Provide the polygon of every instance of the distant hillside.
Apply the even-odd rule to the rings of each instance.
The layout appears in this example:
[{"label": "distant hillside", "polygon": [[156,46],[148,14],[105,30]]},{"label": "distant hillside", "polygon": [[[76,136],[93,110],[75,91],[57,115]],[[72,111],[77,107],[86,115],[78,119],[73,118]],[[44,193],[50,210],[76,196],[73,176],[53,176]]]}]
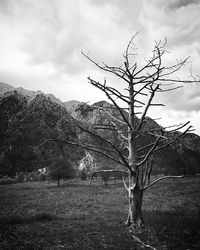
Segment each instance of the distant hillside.
[{"label": "distant hillside", "polygon": [[64,105],[67,111],[73,116],[75,110],[78,105],[83,104],[81,102],[74,100],[70,100],[72,101],[68,101],[64,102]]},{"label": "distant hillside", "polygon": [[[120,122],[119,113],[112,105],[104,101],[97,102],[92,105],[74,100],[63,103],[53,95],[46,95],[39,91],[35,92],[21,88],[15,88],[2,82],[0,85],[0,174],[14,174],[17,170],[30,171],[36,168],[47,166],[59,157],[72,157],[76,163],[86,155],[83,149],[70,147],[66,144],[56,143],[50,143],[41,150],[38,149],[38,145],[48,139],[59,139],[83,142],[95,144],[107,150],[107,145],[100,138],[93,138],[87,133],[80,130],[76,125],[79,124],[84,127],[97,131],[116,146],[122,150],[125,155],[127,155],[126,142],[114,129],[100,129],[101,125],[110,127],[115,122],[119,130],[127,137],[126,127]],[[157,154],[155,162],[154,174],[161,173],[193,173],[200,172],[200,136],[193,134],[187,134],[174,145],[168,147]],[[96,167],[105,169],[121,167],[101,155],[90,152],[95,161]],[[155,140],[154,136],[144,133],[143,137],[137,140],[137,145],[142,146],[150,143]],[[147,117],[143,129],[158,129],[162,127],[151,118]],[[109,108],[111,115],[106,112],[106,108]],[[173,137],[175,134],[169,133],[168,137]],[[124,110],[124,116],[128,115]]]},{"label": "distant hillside", "polygon": [[0,82],[0,96],[6,93],[14,90],[15,88],[10,85],[6,83]]},{"label": "distant hillside", "polygon": [[63,103],[57,98],[54,95],[50,94],[45,94],[41,91],[40,90],[36,91],[29,90],[19,87],[15,88],[12,86],[6,83],[0,82],[0,96],[4,95],[4,94],[9,92],[16,91],[16,92],[25,96],[26,96],[26,98],[30,100],[34,98],[38,95],[41,94],[45,95],[45,96],[50,98],[52,102],[59,104],[59,105],[64,107],[64,103]]},{"label": "distant hillside", "polygon": [[[168,147],[157,154],[156,162],[156,166],[154,169],[154,173],[178,173],[182,172],[191,173],[200,172],[200,138],[198,135],[190,133],[185,135],[174,145]],[[119,112],[110,104],[104,101],[100,101],[90,106],[90,105],[83,103],[77,105],[73,112],[73,117],[80,121],[83,121],[89,124],[97,125],[96,127],[101,124],[109,125],[113,120],[118,126],[122,132],[126,135],[126,129],[120,122],[116,122],[115,117],[119,119]],[[120,137],[112,131],[100,130],[102,134],[105,138],[108,138],[117,145],[121,145],[123,148],[126,142]],[[162,127],[151,118],[147,117],[143,129],[158,129]],[[149,135],[144,133],[144,136],[139,140],[136,143],[141,146],[146,145],[154,141],[155,139],[153,135]],[[112,115],[112,117],[102,110],[101,107],[105,108],[108,107],[113,107],[113,109],[109,109],[109,111]],[[169,137],[173,137],[174,135],[169,133]]]},{"label": "distant hillside", "polygon": [[76,161],[80,160],[84,155],[84,151],[64,144],[53,142],[46,144],[40,151],[38,147],[41,143],[48,139],[56,139],[76,141],[78,136],[78,132],[76,126],[74,126],[75,122],[71,116],[65,109],[65,108],[51,101],[51,99],[42,94],[38,95],[34,98],[30,100],[25,96],[15,91],[4,94],[0,99],[0,115],[1,119],[0,126],[0,154],[1,158],[0,165],[0,174],[7,174],[12,175],[19,171],[31,171],[38,168],[47,166],[59,157],[66,158],[72,158]]}]

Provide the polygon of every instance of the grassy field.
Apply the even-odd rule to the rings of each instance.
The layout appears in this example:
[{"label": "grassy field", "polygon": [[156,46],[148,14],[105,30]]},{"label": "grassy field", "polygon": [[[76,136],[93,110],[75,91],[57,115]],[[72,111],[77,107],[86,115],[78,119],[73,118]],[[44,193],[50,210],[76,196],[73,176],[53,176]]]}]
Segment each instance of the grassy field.
[{"label": "grassy field", "polygon": [[[61,182],[61,186],[57,188],[56,183],[41,182],[23,183],[0,186],[0,249],[64,249],[85,250],[114,249],[118,250],[139,249],[149,249],[143,247],[133,239],[132,234],[124,224],[127,214],[127,206],[126,193],[121,183],[116,184],[110,183],[107,187],[103,186],[101,182],[94,183],[90,197],[88,194],[89,185],[87,181],[75,180],[71,182]],[[141,229],[134,232],[145,244],[149,244],[159,250],[177,249],[184,250],[200,249],[200,177],[175,180],[166,180],[161,183],[154,186],[145,193],[143,206],[144,216],[146,226]]]}]

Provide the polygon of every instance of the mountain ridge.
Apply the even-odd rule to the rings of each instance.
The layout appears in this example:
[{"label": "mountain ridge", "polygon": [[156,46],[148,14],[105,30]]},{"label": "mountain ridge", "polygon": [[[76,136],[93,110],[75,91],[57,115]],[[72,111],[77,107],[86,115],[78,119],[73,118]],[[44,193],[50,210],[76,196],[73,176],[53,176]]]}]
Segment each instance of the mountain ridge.
[{"label": "mountain ridge", "polygon": [[29,99],[35,98],[37,95],[41,95],[41,94],[46,96],[50,98],[53,102],[57,103],[62,106],[64,107],[65,106],[63,102],[61,102],[61,100],[50,93],[46,94],[44,93],[40,90],[35,91],[31,90],[28,90],[21,87],[16,87],[16,88],[9,84],[2,82],[0,82],[0,96],[4,95],[4,94],[15,91],[20,94],[24,95],[25,96]]},{"label": "mountain ridge", "polygon": [[[22,88],[15,88],[7,84],[0,84],[0,97],[0,114],[2,122],[0,127],[1,129],[1,139],[0,146],[3,151],[4,145],[9,145],[9,140],[14,142],[13,146],[18,154],[18,159],[20,158],[24,169],[26,160],[21,159],[25,157],[23,151],[32,158],[37,157],[41,159],[40,155],[34,156],[34,151],[24,149],[20,144],[24,144],[27,148],[34,145],[38,145],[43,141],[51,138],[65,140],[75,140],[79,137],[84,140],[89,141],[91,138],[87,135],[83,135],[75,126],[76,123],[85,124],[84,126],[88,126],[109,125],[114,118],[118,117],[117,111],[111,104],[104,101],[97,102],[91,105],[74,100],[68,101],[61,104],[57,101],[57,97],[46,95],[40,91],[27,91]],[[158,156],[156,171],[161,173],[165,173],[171,168],[173,173],[177,173],[176,168],[185,169],[192,173],[198,172],[200,164],[200,136],[191,133],[184,136],[175,147],[169,147]],[[106,131],[99,131],[106,138],[107,138],[119,147],[123,148],[125,143],[117,134],[110,130]],[[54,145],[52,149],[48,148],[48,154],[55,153],[67,157],[67,147],[63,147]],[[111,162],[93,154],[99,164],[106,168],[117,167]],[[152,128],[162,128],[157,122],[147,117],[145,126]],[[154,135],[144,135],[143,140],[138,143],[144,144],[152,141]],[[12,127],[17,127],[13,137],[8,140],[5,136],[6,132],[12,131]],[[109,116],[103,109],[110,107],[112,116]],[[119,123],[119,128],[126,134],[127,132],[123,125]],[[100,145],[104,145],[101,141],[97,141]],[[79,149],[80,155],[84,155]],[[18,130],[20,136],[16,135]],[[11,158],[14,156],[10,153]],[[70,151],[72,155],[74,153]],[[8,162],[6,166],[10,164]],[[20,148],[18,149],[16,145]]]}]

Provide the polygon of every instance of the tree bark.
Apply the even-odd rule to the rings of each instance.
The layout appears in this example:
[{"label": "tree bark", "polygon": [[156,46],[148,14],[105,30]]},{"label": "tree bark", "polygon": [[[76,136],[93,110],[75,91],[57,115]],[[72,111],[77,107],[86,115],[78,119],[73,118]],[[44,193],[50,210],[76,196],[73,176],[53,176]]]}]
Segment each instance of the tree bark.
[{"label": "tree bark", "polygon": [[133,219],[133,225],[138,226],[140,227],[143,223],[144,224],[142,212],[142,203],[143,195],[143,191],[136,187],[133,190],[133,200],[131,205],[132,205],[131,207]]},{"label": "tree bark", "polygon": [[144,223],[142,212],[142,208],[143,192],[139,187],[136,186],[129,190],[128,198],[129,200],[128,217],[126,223],[127,226],[141,227]]}]

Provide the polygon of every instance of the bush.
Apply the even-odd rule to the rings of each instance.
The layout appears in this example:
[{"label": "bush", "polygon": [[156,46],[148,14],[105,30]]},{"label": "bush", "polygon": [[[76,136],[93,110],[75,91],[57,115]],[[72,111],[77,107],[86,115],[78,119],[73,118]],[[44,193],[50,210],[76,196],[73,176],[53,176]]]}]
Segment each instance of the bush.
[{"label": "bush", "polygon": [[9,177],[6,176],[1,179],[0,180],[0,185],[3,185],[15,183],[15,180]]},{"label": "bush", "polygon": [[46,181],[47,177],[44,173],[40,173],[39,176],[38,180],[39,178],[39,181]]},{"label": "bush", "polygon": [[19,182],[23,182],[24,180],[24,173],[20,171],[20,172],[16,174],[16,181]]},{"label": "bush", "polygon": [[38,179],[38,173],[34,171],[32,172],[30,172],[28,176],[28,180],[31,181],[37,181]]},{"label": "bush", "polygon": [[87,175],[84,169],[81,171],[80,179],[81,177],[81,180],[85,181],[86,179],[87,181]]}]

